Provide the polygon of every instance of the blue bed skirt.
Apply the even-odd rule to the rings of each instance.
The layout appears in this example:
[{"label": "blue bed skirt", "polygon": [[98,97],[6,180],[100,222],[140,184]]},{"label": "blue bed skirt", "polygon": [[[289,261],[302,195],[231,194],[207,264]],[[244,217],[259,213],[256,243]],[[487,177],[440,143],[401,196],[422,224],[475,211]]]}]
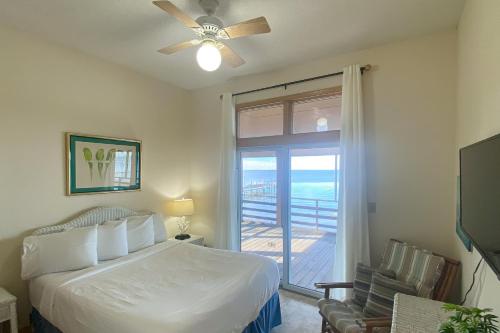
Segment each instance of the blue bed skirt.
[{"label": "blue bed skirt", "polygon": [[259,315],[256,320],[249,324],[246,328],[242,333],[270,333],[272,328],[277,326],[282,323],[281,318],[281,314],[279,294],[277,291],[261,309]]},{"label": "blue bed skirt", "polygon": [[[277,291],[262,308],[257,319],[248,325],[242,333],[270,333],[272,328],[281,324],[281,314],[279,294]],[[32,326],[35,333],[63,333],[54,326],[47,320],[33,307],[30,317]]]}]

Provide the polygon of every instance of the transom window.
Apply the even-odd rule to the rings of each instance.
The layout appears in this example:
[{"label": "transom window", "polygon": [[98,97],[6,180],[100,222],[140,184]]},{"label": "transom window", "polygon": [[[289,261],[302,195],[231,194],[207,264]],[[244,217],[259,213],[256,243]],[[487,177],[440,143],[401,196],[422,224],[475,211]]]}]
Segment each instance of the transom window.
[{"label": "transom window", "polygon": [[311,143],[319,143],[323,142],[334,143],[338,142],[340,135],[341,87],[327,89],[247,103],[240,104],[236,106],[237,118],[237,131],[238,147]]}]

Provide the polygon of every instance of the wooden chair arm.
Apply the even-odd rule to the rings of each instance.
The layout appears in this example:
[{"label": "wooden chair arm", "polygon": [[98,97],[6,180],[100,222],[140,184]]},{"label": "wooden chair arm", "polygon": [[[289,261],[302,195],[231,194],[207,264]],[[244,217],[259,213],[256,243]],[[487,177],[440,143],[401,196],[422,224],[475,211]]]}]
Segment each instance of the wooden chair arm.
[{"label": "wooden chair arm", "polygon": [[363,318],[362,320],[366,327],[366,333],[371,333],[373,332],[373,328],[378,327],[391,327],[392,323],[392,318],[390,317],[379,317],[377,318]]},{"label": "wooden chair arm", "polygon": [[330,289],[342,289],[353,288],[353,282],[331,282],[327,283],[314,283],[315,287],[321,289],[325,289],[324,298],[328,299],[330,295]]}]

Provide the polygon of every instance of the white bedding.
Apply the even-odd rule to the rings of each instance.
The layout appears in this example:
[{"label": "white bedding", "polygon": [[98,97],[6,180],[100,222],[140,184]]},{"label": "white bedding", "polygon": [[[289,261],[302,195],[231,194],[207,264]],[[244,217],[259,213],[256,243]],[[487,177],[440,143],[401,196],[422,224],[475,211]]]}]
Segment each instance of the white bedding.
[{"label": "white bedding", "polygon": [[167,241],[141,251],[79,271],[49,274],[30,281],[30,294],[32,305],[49,321],[65,333],[125,333],[129,332],[160,333],[190,333],[194,332],[215,333],[239,333],[251,322],[256,319],[261,308],[279,288],[279,272],[275,262],[264,257],[205,248],[176,241]]}]

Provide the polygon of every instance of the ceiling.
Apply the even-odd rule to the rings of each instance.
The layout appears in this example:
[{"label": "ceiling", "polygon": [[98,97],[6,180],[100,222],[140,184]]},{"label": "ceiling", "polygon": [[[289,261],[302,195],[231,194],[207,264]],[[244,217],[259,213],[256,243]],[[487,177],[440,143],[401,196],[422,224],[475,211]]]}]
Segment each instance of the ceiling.
[{"label": "ceiling", "polygon": [[[219,0],[221,4],[216,14],[227,25],[265,15],[272,29],[270,34],[253,36],[229,41],[228,44],[246,60],[246,64],[236,69],[223,64],[217,72],[205,72],[196,65],[194,48],[168,56],[155,52],[162,47],[192,38],[195,34],[147,0],[0,0],[0,24],[35,33],[45,38],[129,67],[146,74],[187,89],[194,89],[223,82],[233,77],[262,72],[319,58],[366,48],[393,41],[456,27],[465,0]],[[170,0],[177,6],[195,18],[204,14],[198,4],[198,0]]]}]

